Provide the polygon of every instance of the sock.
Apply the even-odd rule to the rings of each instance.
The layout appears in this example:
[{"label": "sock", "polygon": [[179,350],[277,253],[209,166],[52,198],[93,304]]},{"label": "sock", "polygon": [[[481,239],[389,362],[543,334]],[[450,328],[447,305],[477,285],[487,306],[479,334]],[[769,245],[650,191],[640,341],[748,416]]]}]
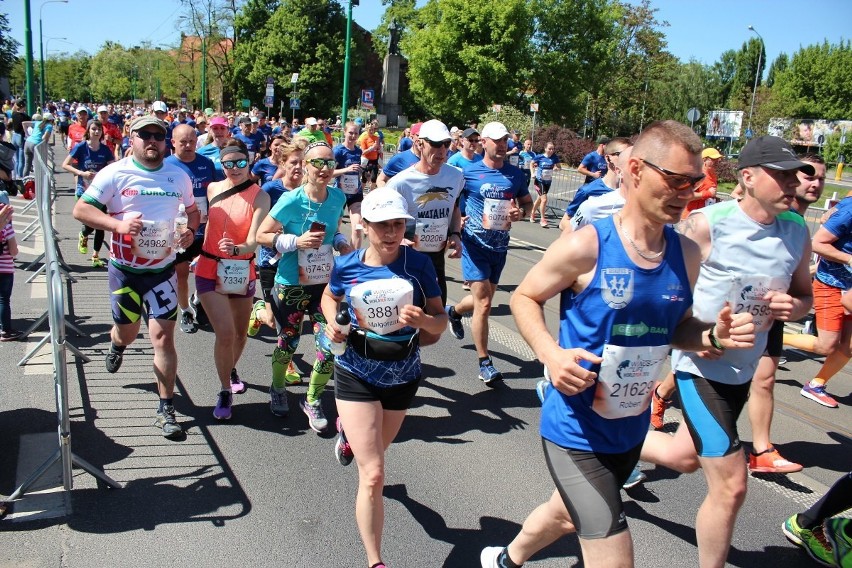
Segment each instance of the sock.
[{"label": "sock", "polygon": [[827,381],[821,380],[823,379],[814,378],[809,382],[809,386],[812,388],[824,387]]},{"label": "sock", "polygon": [[113,353],[121,354],[125,351],[126,347],[127,346],[119,346],[111,342],[110,351]]},{"label": "sock", "polygon": [[487,357],[481,357],[479,358],[479,362],[480,366],[481,366],[486,363],[490,363],[490,356],[485,356]]},{"label": "sock", "polygon": [[316,359],[310,376],[309,385],[306,398],[309,403],[313,403],[319,400],[325,388],[331,377],[333,370],[333,356],[318,349]]},{"label": "sock", "polygon": [[508,551],[508,547],[505,547],[497,558],[497,563],[498,567],[503,568],[521,568],[522,564],[517,564],[513,562],[509,556]]},{"label": "sock", "polygon": [[448,312],[449,317],[455,319],[460,319],[461,316],[457,313],[454,306],[450,306]]},{"label": "sock", "polygon": [[173,398],[169,398],[165,399],[164,398],[160,398],[158,412],[162,412],[164,407],[165,406],[169,405],[169,406],[173,405]]},{"label": "sock", "polygon": [[273,350],[272,361],[272,387],[279,391],[284,390],[286,382],[285,379],[287,368],[292,358],[293,353],[278,346]]}]

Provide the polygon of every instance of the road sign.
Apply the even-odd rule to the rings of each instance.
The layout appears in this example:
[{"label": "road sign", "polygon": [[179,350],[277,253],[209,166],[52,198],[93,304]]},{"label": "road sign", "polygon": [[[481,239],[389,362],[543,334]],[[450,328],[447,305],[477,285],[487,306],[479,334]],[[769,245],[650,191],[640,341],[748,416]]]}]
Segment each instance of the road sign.
[{"label": "road sign", "polygon": [[492,111],[495,113],[499,113],[502,109],[502,105],[498,104],[493,104],[492,107]]},{"label": "road sign", "polygon": [[530,112],[537,113],[539,110],[539,104],[537,103],[531,103],[530,106]]},{"label": "road sign", "polygon": [[361,89],[361,106],[365,108],[374,108],[374,89]]},{"label": "road sign", "polygon": [[272,107],[274,104],[274,97],[272,96],[266,96],[264,100],[264,106],[268,107]]},{"label": "road sign", "polygon": [[693,123],[698,121],[700,119],[701,115],[700,111],[694,107],[688,110],[687,115],[687,120]]},{"label": "road sign", "polygon": [[754,134],[752,129],[748,128],[745,132],[745,136],[747,139],[751,139],[752,138]]},{"label": "road sign", "polygon": [[266,84],[267,86],[274,85],[275,82],[274,77],[270,76],[268,76],[266,80]]},{"label": "road sign", "polygon": [[180,97],[181,105],[184,106],[187,104],[187,93],[185,92],[181,92]]},{"label": "road sign", "polygon": [[291,79],[291,83],[293,83],[294,84],[298,82],[299,74],[300,73],[293,73]]},{"label": "road sign", "polygon": [[274,97],[274,85],[271,85],[267,84],[265,92],[265,96],[268,97]]},{"label": "road sign", "polygon": [[242,99],[241,102],[242,107],[244,108],[248,108],[251,106],[251,102],[250,99]]},{"label": "road sign", "polygon": [[291,98],[290,101],[290,109],[300,109],[300,99],[295,98]]}]

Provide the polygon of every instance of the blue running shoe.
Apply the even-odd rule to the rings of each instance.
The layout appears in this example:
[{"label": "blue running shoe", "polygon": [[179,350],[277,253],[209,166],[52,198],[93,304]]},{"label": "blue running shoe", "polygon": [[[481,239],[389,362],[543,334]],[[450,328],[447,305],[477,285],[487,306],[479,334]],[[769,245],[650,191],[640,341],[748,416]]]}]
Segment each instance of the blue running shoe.
[{"label": "blue running shoe", "polygon": [[448,313],[450,328],[453,335],[456,339],[460,340],[464,339],[465,334],[462,322],[461,317],[457,315],[454,317],[451,313],[451,306],[447,306],[444,310]]},{"label": "blue running shoe", "polygon": [[630,475],[623,485],[623,489],[628,490],[635,487],[645,481],[647,477],[639,468],[638,464],[634,468]]},{"label": "blue running shoe", "polygon": [[479,379],[483,381],[485,385],[492,388],[496,387],[497,383],[501,382],[503,378],[502,374],[495,368],[490,359],[480,364],[480,370]]}]

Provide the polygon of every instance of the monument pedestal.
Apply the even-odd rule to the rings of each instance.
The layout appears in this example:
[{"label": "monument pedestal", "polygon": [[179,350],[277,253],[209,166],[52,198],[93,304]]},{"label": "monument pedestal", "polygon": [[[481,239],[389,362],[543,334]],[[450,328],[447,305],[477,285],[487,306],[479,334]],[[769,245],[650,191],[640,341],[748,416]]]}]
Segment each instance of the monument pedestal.
[{"label": "monument pedestal", "polygon": [[381,96],[379,107],[379,112],[387,117],[387,124],[394,126],[398,125],[398,120],[401,110],[399,103],[399,78],[401,55],[389,54],[385,58],[383,64],[383,76]]}]

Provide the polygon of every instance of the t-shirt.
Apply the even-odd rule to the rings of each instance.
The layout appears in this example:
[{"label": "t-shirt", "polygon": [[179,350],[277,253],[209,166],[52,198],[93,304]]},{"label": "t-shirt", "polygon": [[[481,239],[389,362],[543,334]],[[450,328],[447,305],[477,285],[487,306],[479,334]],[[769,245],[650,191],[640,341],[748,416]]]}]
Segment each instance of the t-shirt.
[{"label": "t-shirt", "polygon": [[[181,160],[175,155],[171,155],[165,159],[165,162],[176,165],[185,171],[190,178],[192,184],[194,197],[202,219],[206,217],[208,210],[207,189],[209,184],[215,180],[215,166],[211,160],[196,153],[194,160],[188,163]],[[201,222],[196,232],[196,237],[203,237],[204,233],[205,223]]]},{"label": "t-shirt", "polygon": [[188,209],[195,203],[191,180],[182,168],[164,162],[158,169],[150,170],[137,163],[131,156],[108,165],[97,174],[82,197],[87,203],[106,211],[118,220],[129,218],[141,218],[145,224],[142,233],[135,238],[113,232],[111,238],[111,263],[128,272],[161,271],[171,266],[175,258],[175,248],[165,244],[165,251],[155,254],[160,258],[150,258],[141,254],[140,250],[164,249],[163,240],[170,241],[174,230],[174,221],[181,203]]},{"label": "t-shirt", "polygon": [[32,133],[27,137],[27,141],[33,144],[40,144],[45,137],[48,137],[53,130],[53,124],[48,122],[42,130],[39,126],[41,125],[42,121],[37,121],[33,123],[32,129]]},{"label": "t-shirt", "polygon": [[196,154],[206,157],[212,161],[216,170],[215,179],[214,181],[219,181],[225,179],[224,171],[221,165],[220,152],[220,148],[211,142],[211,143],[201,147],[197,150]]},{"label": "t-shirt", "polygon": [[611,216],[620,211],[624,206],[626,201],[619,191],[610,191],[604,194],[591,197],[582,203],[570,220],[571,230],[576,230],[597,220]]},{"label": "t-shirt", "polygon": [[691,200],[687,205],[684,212],[684,216],[688,215],[689,212],[706,206],[712,204],[713,193],[710,191],[717,188],[718,182],[715,170],[706,171],[706,176],[695,190],[695,192],[700,192],[701,196],[702,197]]},{"label": "t-shirt", "polygon": [[471,160],[467,159],[460,151],[450,157],[447,162],[448,165],[456,167],[462,169],[465,165],[477,162],[482,160],[483,156],[481,154],[475,153]]},{"label": "t-shirt", "polygon": [[326,228],[323,244],[323,248],[315,250],[296,250],[281,254],[275,278],[276,283],[289,286],[314,283],[305,280],[319,265],[333,262],[332,245],[339,221],[343,214],[346,199],[344,193],[337,188],[328,187],[326,200],[321,203],[316,203],[309,199],[303,185],[294,190],[282,194],[270,212],[270,216],[282,224],[282,233],[300,236],[309,231],[312,222],[317,221],[324,224]]},{"label": "t-shirt", "polygon": [[520,169],[505,162],[499,170],[488,167],[480,160],[463,166],[462,171],[465,181],[463,192],[466,202],[466,213],[468,217],[463,230],[463,236],[472,240],[482,247],[497,252],[504,252],[508,249],[510,221],[508,221],[508,210],[513,200],[530,195],[525,176]]},{"label": "t-shirt", "polygon": [[[838,239],[831,244],[838,250],[848,254],[852,254],[852,198],[846,197],[837,205],[835,211],[822,226]],[[852,273],[847,265],[828,260],[820,257],[815,275],[816,279],[825,284],[843,290],[848,290],[852,285]]]},{"label": "t-shirt", "polygon": [[[71,157],[75,160],[76,168],[83,171],[89,171],[98,172],[103,169],[106,165],[114,160],[114,155],[105,144],[99,144],[98,150],[92,150],[86,141],[83,141],[74,146],[70,153]],[[76,196],[81,197],[91,182],[81,176],[77,176]]]},{"label": "t-shirt", "polygon": [[594,180],[603,178],[607,174],[608,168],[605,156],[601,155],[596,151],[594,151],[587,154],[582,160],[580,165],[584,167],[591,172],[600,172],[600,177],[596,178],[592,176],[586,176],[585,183],[589,183]]},{"label": "t-shirt", "polygon": [[[342,169],[350,166],[354,164],[360,164],[362,152],[360,147],[356,146],[351,150],[341,143],[333,149],[333,154],[336,161],[336,169]],[[361,178],[359,173],[347,173],[335,178],[333,184],[348,195],[353,195],[362,191]]]},{"label": "t-shirt", "polygon": [[519,166],[521,169],[528,170],[531,168],[531,162],[535,160],[536,155],[534,152],[523,150],[521,150],[519,154]]},{"label": "t-shirt", "polygon": [[[358,319],[354,310],[351,292],[356,285],[383,280],[405,279],[411,283],[413,290],[413,305],[424,307],[426,298],[440,297],[441,294],[433,264],[429,257],[402,245],[399,257],[389,265],[377,267],[369,266],[363,263],[364,249],[357,250],[347,255],[339,257],[332,270],[329,289],[334,296],[344,296],[349,305],[352,329],[359,328]],[[343,355],[336,357],[335,364],[372,385],[382,388],[395,386],[417,380],[422,374],[418,347],[411,356],[403,361],[379,361],[365,358],[351,348],[347,348]],[[407,326],[385,335],[390,336],[410,336],[415,330]],[[370,293],[369,289],[363,293],[362,297]]]},{"label": "t-shirt", "polygon": [[242,141],[245,145],[250,154],[248,159],[252,159],[255,153],[259,152],[261,145],[260,140],[252,135],[245,135],[240,132],[231,136],[235,139]]},{"label": "t-shirt", "polygon": [[[264,192],[268,194],[270,198],[270,211],[277,203],[279,199],[285,192],[289,191],[283,184],[283,180],[279,178],[266,182],[261,188]],[[271,261],[277,256],[277,252],[273,247],[260,246],[258,250],[258,266],[268,268],[273,266]]]},{"label": "t-shirt", "polygon": [[555,166],[561,163],[560,159],[555,153],[549,157],[544,154],[538,154],[533,161],[537,164],[535,176],[537,181],[551,182]]},{"label": "t-shirt", "polygon": [[316,142],[327,142],[325,134],[322,130],[318,129],[312,132],[310,128],[305,128],[299,131],[298,135],[307,138],[311,143]]},{"label": "t-shirt", "polygon": [[81,125],[79,122],[74,122],[70,124],[68,134],[68,149],[73,148],[77,144],[84,140],[86,131],[86,126]]},{"label": "t-shirt", "polygon": [[600,179],[594,179],[590,182],[580,187],[566,209],[566,213],[569,217],[573,217],[580,205],[592,196],[601,195],[614,190],[605,184],[602,178]]},{"label": "t-shirt", "polygon": [[398,146],[398,152],[403,152],[411,149],[413,145],[412,139],[408,137],[404,137],[400,139]]},{"label": "t-shirt", "polygon": [[419,161],[419,157],[411,150],[406,150],[395,155],[387,161],[382,171],[387,176],[391,178],[415,164]]},{"label": "t-shirt", "polygon": [[379,156],[379,149],[371,149],[379,140],[378,134],[370,134],[369,131],[366,131],[361,134],[358,140],[358,144],[362,151],[362,156],[368,160],[373,161],[377,160]]},{"label": "t-shirt", "polygon": [[15,270],[14,258],[9,253],[8,247],[5,241],[9,240],[15,237],[14,225],[10,222],[0,230],[0,273],[7,274],[14,274]]},{"label": "t-shirt", "polygon": [[278,166],[272,163],[269,157],[262,159],[255,163],[251,170],[251,173],[258,177],[260,185],[262,185],[267,182],[271,181],[277,170]]}]

